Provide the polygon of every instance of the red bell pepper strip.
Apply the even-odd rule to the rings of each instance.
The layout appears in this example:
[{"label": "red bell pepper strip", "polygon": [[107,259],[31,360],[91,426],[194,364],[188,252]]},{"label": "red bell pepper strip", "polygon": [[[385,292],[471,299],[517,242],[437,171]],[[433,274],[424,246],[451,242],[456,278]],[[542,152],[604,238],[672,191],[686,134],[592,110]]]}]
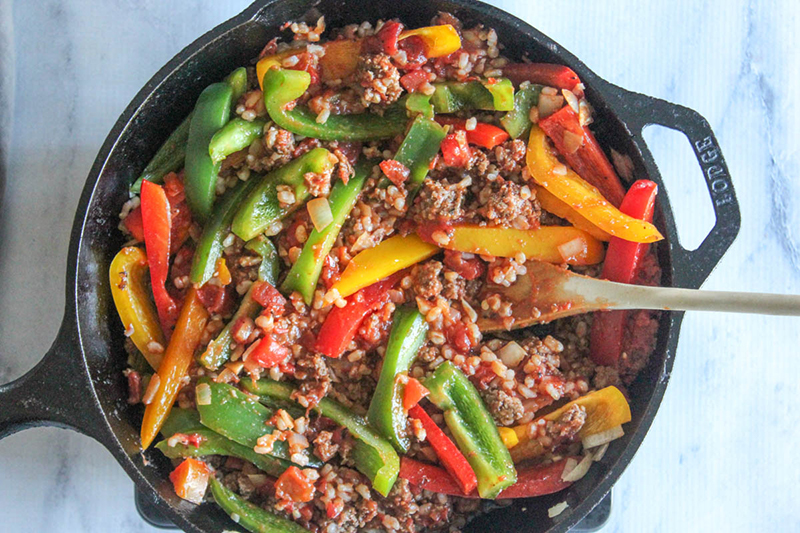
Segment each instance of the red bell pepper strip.
[{"label": "red bell pepper strip", "polygon": [[[518,471],[517,482],[500,493],[497,499],[527,498],[540,496],[557,492],[571,485],[571,482],[566,482],[561,479],[567,462],[569,458],[565,458],[547,465],[538,465]],[[429,491],[443,494],[471,498],[479,498],[478,492],[474,490],[465,496],[461,491],[459,485],[451,475],[444,469],[430,464],[417,461],[404,456],[401,457],[399,477],[407,480],[411,484]],[[579,456],[572,459],[581,460]]]},{"label": "red bell pepper strip", "polygon": [[[590,339],[591,357],[596,364],[607,366],[616,366],[622,351],[622,344],[628,316],[628,311],[605,311],[595,313]],[[620,283],[633,283],[640,268],[642,258],[648,250],[648,244],[631,242],[613,236],[609,243],[601,278]],[[652,221],[658,185],[648,180],[639,180],[632,185],[622,201],[620,211],[632,217],[650,222]]]},{"label": "red bell pepper strip", "polygon": [[447,135],[441,143],[441,149],[444,161],[447,166],[462,168],[467,166],[471,158],[471,151],[469,147],[466,135],[464,131],[457,131]]},{"label": "red bell pepper strip", "polygon": [[406,272],[400,271],[382,280],[360,290],[346,299],[347,305],[343,307],[334,307],[327,316],[319,332],[315,345],[316,351],[332,358],[339,358],[355,336],[362,322],[370,313],[388,300],[388,292]]},{"label": "red bell pepper strip", "polygon": [[470,494],[477,486],[477,478],[471,466],[459,449],[445,433],[436,424],[421,406],[417,405],[409,410],[410,417],[419,420],[426,432],[426,438],[433,448],[442,464],[458,485],[464,495]]},{"label": "red bell pepper strip", "polygon": [[168,337],[177,319],[178,307],[175,301],[168,293],[165,286],[169,269],[169,263],[171,232],[171,209],[166,193],[162,187],[152,182],[143,181],[141,191],[141,203],[144,238],[150,272],[151,283],[154,299],[164,334]]},{"label": "red bell pepper strip", "polygon": [[[608,159],[589,128],[580,124],[579,115],[569,106],[564,106],[558,111],[539,122],[539,126],[553,142],[559,153],[563,155],[569,166],[582,178],[599,189],[605,198],[616,207],[619,207],[625,194],[625,190],[611,163]],[[572,145],[568,144],[564,139],[568,131],[572,138]]]},{"label": "red bell pepper strip", "polygon": [[466,120],[453,117],[435,116],[435,119],[439,124],[452,126],[456,130],[466,131],[467,142],[484,148],[491,149],[509,139],[509,134],[504,130],[491,124],[478,122],[473,130],[466,130]]},{"label": "red bell pepper strip", "polygon": [[534,83],[572,91],[582,82],[577,74],[570,68],[562,65],[543,63],[515,63],[503,66],[503,76],[509,78],[516,86],[525,81]]},{"label": "red bell pepper strip", "polygon": [[408,378],[403,391],[403,408],[406,413],[408,413],[410,409],[417,405],[422,399],[430,394],[430,391],[423,386],[418,380],[412,377],[408,377]]}]

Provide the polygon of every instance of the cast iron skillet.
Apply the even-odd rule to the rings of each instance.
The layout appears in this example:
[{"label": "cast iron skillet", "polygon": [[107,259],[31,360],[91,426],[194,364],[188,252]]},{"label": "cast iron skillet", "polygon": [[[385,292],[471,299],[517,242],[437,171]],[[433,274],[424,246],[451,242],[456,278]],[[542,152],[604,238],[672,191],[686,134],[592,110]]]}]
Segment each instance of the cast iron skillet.
[{"label": "cast iron skillet", "polygon": [[[636,177],[652,179],[661,185],[655,223],[667,237],[657,248],[666,286],[698,288],[723,256],[739,231],[740,213],[727,168],[709,124],[695,111],[657,99],[626,91],[599,78],[568,51],[526,23],[498,9],[473,0],[371,0],[318,0],[310,13],[304,0],[258,0],[241,14],[213,29],[179,53],[145,85],[116,123],[102,147],[88,177],[77,211],[68,255],[65,317],[55,342],[42,361],[24,377],[0,387],[0,438],[28,427],[47,425],[70,428],[95,438],[109,450],[148,499],[153,499],[164,514],[180,527],[192,533],[220,531],[234,525],[214,504],[193,505],[176,497],[167,478],[169,463],[158,451],[142,454],[138,446],[142,406],[129,407],[122,371],[125,363],[122,329],[109,291],[108,266],[122,244],[117,215],[127,196],[128,187],[173,128],[186,116],[202,89],[241,65],[248,64],[285,21],[314,20],[323,13],[330,28],[361,21],[398,17],[413,27],[426,25],[438,11],[451,11],[469,26],[479,22],[496,29],[509,57],[520,58],[525,51],[535,61],[565,64],[575,70],[586,85],[588,97],[597,111],[596,131],[603,144],[631,157]],[[498,530],[536,532],[566,532],[603,498],[631,460],[653,420],[665,390],[674,358],[683,313],[663,313],[655,351],[648,365],[630,388],[633,419],[626,427],[626,433],[584,479],[559,494],[516,503],[512,506],[479,518],[470,524],[469,531]],[[667,192],[651,155],[642,138],[642,130],[648,124],[658,124],[683,132],[691,143],[704,174],[716,215],[716,224],[697,250],[688,252],[679,243]],[[566,499],[570,507],[555,519],[548,519],[546,509]]]}]

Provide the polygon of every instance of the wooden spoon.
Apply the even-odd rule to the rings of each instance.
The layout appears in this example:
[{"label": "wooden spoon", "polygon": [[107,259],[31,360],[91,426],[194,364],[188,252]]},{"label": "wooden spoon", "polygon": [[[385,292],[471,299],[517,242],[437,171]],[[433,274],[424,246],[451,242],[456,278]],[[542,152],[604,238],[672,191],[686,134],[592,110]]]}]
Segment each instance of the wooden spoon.
[{"label": "wooden spoon", "polygon": [[775,294],[713,291],[632,285],[611,282],[576,274],[558,266],[538,261],[530,261],[525,264],[527,271],[508,287],[492,284],[485,286],[478,299],[482,302],[493,295],[499,295],[503,302],[511,302],[511,317],[513,322],[491,310],[481,310],[477,323],[482,332],[524,327],[578,314],[607,309],[698,310],[800,316],[800,296]]}]

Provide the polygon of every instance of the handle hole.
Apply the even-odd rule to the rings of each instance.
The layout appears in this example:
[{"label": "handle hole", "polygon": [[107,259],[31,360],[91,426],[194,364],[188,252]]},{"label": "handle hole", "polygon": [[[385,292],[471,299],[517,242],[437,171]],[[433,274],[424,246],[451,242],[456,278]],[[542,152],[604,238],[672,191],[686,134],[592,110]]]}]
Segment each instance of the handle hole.
[{"label": "handle hole", "polygon": [[649,125],[643,131],[643,136],[656,162],[669,196],[675,219],[679,240],[682,247],[690,251],[697,249],[714,226],[716,220],[711,199],[706,189],[704,177],[688,139],[683,133],[663,126]]}]

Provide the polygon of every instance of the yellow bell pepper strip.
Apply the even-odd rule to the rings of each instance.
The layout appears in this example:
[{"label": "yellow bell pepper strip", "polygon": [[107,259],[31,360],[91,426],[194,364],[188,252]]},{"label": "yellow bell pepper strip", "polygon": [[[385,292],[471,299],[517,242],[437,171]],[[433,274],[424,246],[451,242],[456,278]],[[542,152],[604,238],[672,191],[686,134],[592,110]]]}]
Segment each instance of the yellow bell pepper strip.
[{"label": "yellow bell pepper strip", "polygon": [[528,169],[534,181],[574,209],[590,222],[607,233],[628,241],[646,243],[654,242],[664,239],[653,224],[624,214],[603,197],[599,191],[571,170],[558,161],[555,151],[548,143],[546,134],[535,124],[531,129],[526,157]]},{"label": "yellow bell pepper strip", "polygon": [[306,107],[296,106],[290,109],[292,103],[306,92],[311,82],[310,73],[303,71],[276,69],[270,69],[264,74],[263,82],[264,104],[271,119],[279,126],[293,133],[321,140],[356,141],[366,141],[391,138],[404,132],[406,127],[407,117],[404,106],[400,103],[388,107],[382,116],[369,113],[346,115],[330,115],[324,123],[317,123],[317,115]]},{"label": "yellow bell pepper strip", "polygon": [[542,455],[547,450],[536,440],[529,437],[529,428],[540,420],[551,421],[556,421],[569,409],[574,405],[582,406],[586,411],[586,417],[585,422],[578,434],[579,439],[603,432],[629,422],[631,418],[630,408],[623,394],[616,387],[610,386],[588,394],[570,402],[558,409],[546,415],[527,424],[518,425],[513,428],[519,442],[510,450],[515,463]]},{"label": "yellow bell pepper strip", "polygon": [[570,222],[575,227],[588,233],[598,240],[607,242],[611,239],[611,235],[597,227],[590,222],[577,211],[556,197],[551,193],[542,187],[535,186],[536,193],[536,197],[542,208],[551,213]]},{"label": "yellow bell pepper strip", "polygon": [[146,287],[145,278],[148,268],[147,256],[140,247],[124,247],[115,257],[110,265],[109,274],[112,295],[116,308],[126,332],[152,368],[158,370],[163,355],[161,351],[152,351],[152,342],[158,343],[162,347],[166,345],[157,314]]},{"label": "yellow bell pepper strip", "polygon": [[396,272],[436,255],[440,250],[437,246],[427,243],[415,234],[405,236],[395,235],[372,248],[362,251],[353,258],[345,269],[340,278],[330,290],[337,290],[342,299]]},{"label": "yellow bell pepper strip", "polygon": [[171,339],[157,373],[159,381],[157,390],[152,400],[146,407],[141,429],[141,439],[142,449],[148,449],[164,422],[168,417],[182,384],[182,380],[187,373],[195,352],[205,328],[209,315],[199,298],[196,290],[192,287],[188,292]]},{"label": "yellow bell pepper strip", "polygon": [[426,47],[425,52],[426,57],[431,58],[435,58],[448,55],[460,49],[461,47],[461,40],[457,31],[451,24],[440,25],[424,27],[403,31],[397,40],[402,40],[415,35],[420,37],[423,41]]},{"label": "yellow bell pepper strip", "polygon": [[602,243],[584,231],[570,226],[545,226],[530,230],[521,230],[513,228],[485,227],[474,225],[461,225],[453,227],[432,225],[418,228],[418,232],[426,241],[433,242],[432,235],[438,231],[446,234],[448,241],[440,237],[435,242],[443,248],[462,252],[499,257],[514,257],[523,252],[528,260],[533,259],[558,264],[584,265],[600,263],[604,256],[604,248]]}]

